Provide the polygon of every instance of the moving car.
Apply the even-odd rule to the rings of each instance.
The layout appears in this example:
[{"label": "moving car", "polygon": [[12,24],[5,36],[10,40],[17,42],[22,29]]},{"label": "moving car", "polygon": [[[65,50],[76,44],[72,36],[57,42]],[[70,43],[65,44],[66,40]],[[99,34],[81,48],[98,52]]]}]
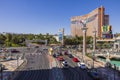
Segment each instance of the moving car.
[{"label": "moving car", "polygon": [[55,58],[58,56],[54,53],[52,56]]},{"label": "moving car", "polygon": [[76,58],[74,57],[73,56],[72,61],[77,62],[78,62],[80,61]]},{"label": "moving car", "polygon": [[77,63],[80,68],[82,69],[86,69],[87,68],[85,64],[86,63]]},{"label": "moving car", "polygon": [[73,58],[73,55],[72,54],[68,54],[69,59],[70,58]]},{"label": "moving car", "polygon": [[0,53],[2,53],[2,50],[0,50]]},{"label": "moving car", "polygon": [[98,71],[95,69],[91,69],[87,70],[88,74],[95,80],[100,80],[100,77]]},{"label": "moving car", "polygon": [[34,48],[39,48],[39,46],[35,46]]},{"label": "moving car", "polygon": [[68,55],[68,51],[64,51],[64,55]]},{"label": "moving car", "polygon": [[58,58],[57,56],[57,60],[61,61],[65,61],[64,60],[62,56],[59,56]]},{"label": "moving car", "polygon": [[67,61],[63,61],[62,64],[63,68],[68,68],[69,67]]},{"label": "moving car", "polygon": [[13,49],[12,48],[11,53],[19,53],[21,51],[15,50],[17,49]]},{"label": "moving car", "polygon": [[60,52],[56,53],[60,56],[62,56],[62,52]]}]

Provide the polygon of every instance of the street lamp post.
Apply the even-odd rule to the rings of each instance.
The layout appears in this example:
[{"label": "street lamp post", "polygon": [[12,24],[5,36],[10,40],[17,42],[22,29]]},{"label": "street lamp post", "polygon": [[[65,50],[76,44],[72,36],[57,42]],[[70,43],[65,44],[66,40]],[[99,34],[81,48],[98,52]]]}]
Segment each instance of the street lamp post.
[{"label": "street lamp post", "polygon": [[64,44],[64,27],[62,30],[62,47]]},{"label": "street lamp post", "polygon": [[3,80],[3,67],[1,63],[0,66],[0,70],[1,76],[1,80]]},{"label": "street lamp post", "polygon": [[22,59],[25,59],[25,53],[22,54]]},{"label": "street lamp post", "polygon": [[92,56],[93,62],[93,69],[94,67],[94,57],[96,56],[94,56],[96,48],[96,32],[98,31],[94,30],[96,31],[93,31],[94,36],[93,39],[93,52]]},{"label": "street lamp post", "polygon": [[82,26],[83,36],[83,46],[82,59],[84,63],[84,57],[86,53],[86,33],[87,29],[85,25],[84,26],[83,28]]},{"label": "street lamp post", "polygon": [[18,54],[17,56],[17,69],[19,65],[18,62]]},{"label": "street lamp post", "polygon": [[[83,36],[83,52],[82,57],[84,58],[86,51],[86,32],[87,28],[86,25],[87,23],[92,21],[96,18],[98,14],[93,15],[95,16],[89,17],[89,16],[85,19],[84,20],[80,20],[79,23],[82,24],[83,28],[82,26]],[[83,59],[83,61],[84,61],[84,60]]]}]

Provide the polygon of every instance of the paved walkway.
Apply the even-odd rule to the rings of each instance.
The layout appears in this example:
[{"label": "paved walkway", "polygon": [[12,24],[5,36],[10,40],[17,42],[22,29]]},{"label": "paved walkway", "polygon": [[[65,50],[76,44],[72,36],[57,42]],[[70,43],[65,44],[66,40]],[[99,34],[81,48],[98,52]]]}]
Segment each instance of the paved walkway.
[{"label": "paved walkway", "polygon": [[[100,67],[104,67],[104,63],[103,62],[95,61],[94,62],[94,67],[96,68]],[[93,66],[93,60],[90,58],[86,56],[84,58],[85,62],[91,64],[89,65]],[[80,57],[81,59],[82,57],[82,56],[80,52],[76,52],[78,53],[76,55]]]},{"label": "paved walkway", "polygon": [[[115,77],[115,80],[120,80],[120,74],[112,69],[108,68],[106,68],[104,67],[104,63],[103,62],[95,61],[94,62],[94,67],[97,68],[97,69],[99,72],[102,78],[102,80],[114,80]],[[92,68],[93,62],[94,61],[90,58],[86,56],[84,57],[85,63],[86,63],[90,65]],[[82,56],[80,52],[77,52],[77,54],[74,54],[75,56],[81,59],[82,59]]]}]

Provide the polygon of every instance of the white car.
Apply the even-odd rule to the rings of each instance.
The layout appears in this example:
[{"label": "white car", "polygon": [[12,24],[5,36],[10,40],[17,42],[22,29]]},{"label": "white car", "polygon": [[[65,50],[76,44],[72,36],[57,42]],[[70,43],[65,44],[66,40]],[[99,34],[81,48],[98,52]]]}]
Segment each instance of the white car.
[{"label": "white car", "polygon": [[87,68],[85,64],[86,63],[78,63],[78,66],[82,69],[86,69]]},{"label": "white car", "polygon": [[69,67],[67,61],[63,61],[62,64],[63,68],[68,68]]}]

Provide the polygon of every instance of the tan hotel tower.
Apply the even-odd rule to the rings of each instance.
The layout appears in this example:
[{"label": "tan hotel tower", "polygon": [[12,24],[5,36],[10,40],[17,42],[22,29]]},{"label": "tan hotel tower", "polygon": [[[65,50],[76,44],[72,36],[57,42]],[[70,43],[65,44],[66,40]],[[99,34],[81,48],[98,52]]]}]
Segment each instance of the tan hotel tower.
[{"label": "tan hotel tower", "polygon": [[86,21],[86,27],[88,28],[87,31],[87,36],[93,36],[93,31],[96,30],[97,31],[96,36],[99,38],[112,38],[112,33],[111,26],[109,24],[109,15],[105,15],[104,13],[104,9],[105,10],[103,6],[102,6],[98,8],[97,8],[91,12],[87,14],[80,16],[75,16],[71,17],[70,22],[71,20],[71,35],[74,36],[79,35],[77,36],[82,36],[83,34],[82,33],[82,29],[80,29],[84,26],[81,24],[81,20],[82,22],[85,21]]}]

